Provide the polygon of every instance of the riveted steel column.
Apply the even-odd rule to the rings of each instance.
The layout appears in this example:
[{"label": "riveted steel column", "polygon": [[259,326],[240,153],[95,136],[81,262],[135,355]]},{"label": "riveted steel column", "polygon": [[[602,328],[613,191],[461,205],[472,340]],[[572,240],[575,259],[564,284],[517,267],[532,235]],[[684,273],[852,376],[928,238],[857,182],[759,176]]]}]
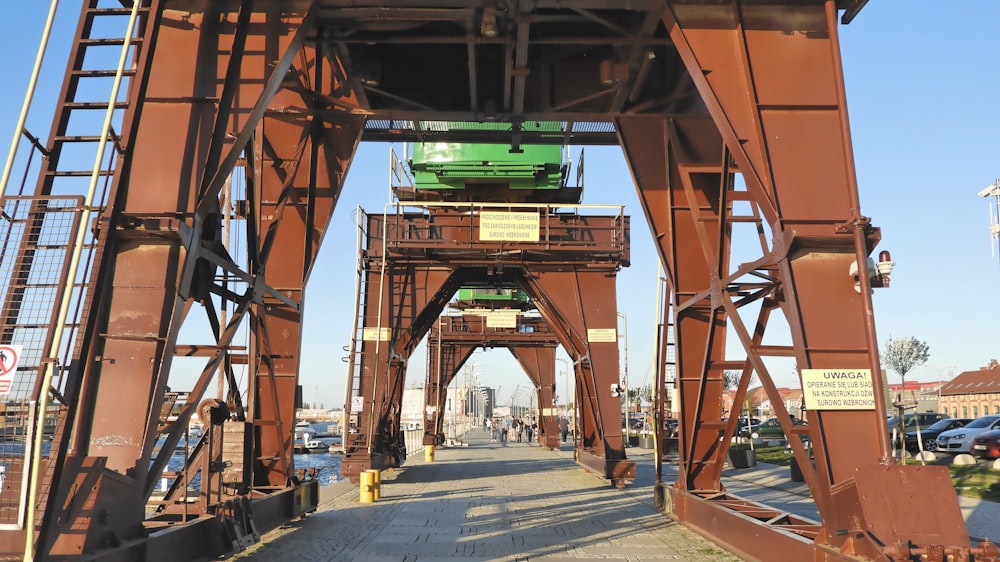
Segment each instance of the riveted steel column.
[{"label": "riveted steel column", "polygon": [[531,347],[513,346],[509,349],[532,381],[538,406],[539,415],[538,419],[534,420],[537,424],[537,441],[543,446],[553,449],[559,446],[558,424],[555,401],[555,346],[539,347]]},{"label": "riveted steel column", "polygon": [[611,387],[620,382],[617,330],[616,279],[614,271],[585,271],[576,269],[568,271],[550,271],[534,273],[525,278],[526,291],[536,300],[539,310],[575,361],[576,382],[579,417],[577,427],[580,432],[577,442],[580,462],[588,468],[604,475],[618,485],[623,484],[625,479],[634,477],[634,463],[626,460],[620,419],[621,399],[611,396]]},{"label": "riveted steel column", "polygon": [[[669,273],[678,294],[688,290],[683,276],[690,271],[705,278],[691,295],[675,297],[680,377],[687,377],[693,362],[703,362],[697,384],[709,389],[723,369],[740,367],[745,378],[755,371],[788,435],[795,435],[763,355],[793,356],[799,369],[871,369],[875,389],[882,387],[868,279],[863,273],[859,292],[847,270],[853,261],[863,265],[880,235],[860,213],[837,40],[837,13],[833,0],[784,5],[737,2],[718,4],[667,2],[661,12],[670,36],[718,132],[700,135],[681,121],[646,130],[626,123],[623,136],[637,158],[632,167],[641,193],[645,184],[664,191],[642,198],[655,233],[667,226],[674,248],[660,250],[678,269]],[[799,440],[791,439],[825,525],[814,539],[820,545],[870,557],[884,556],[881,544],[939,544],[963,546],[968,542],[945,485],[930,512],[947,514],[948,523],[936,527],[920,517],[899,517],[863,499],[876,490],[893,487],[900,479],[921,478],[929,487],[939,486],[933,475],[921,476],[887,462],[883,402],[876,391],[874,408],[855,410],[823,409],[809,412],[809,433],[816,447],[817,469],[811,471]],[[737,195],[751,205],[754,219],[762,225],[763,257],[732,272],[728,267],[729,201]],[[710,459],[696,445],[703,439],[729,438],[733,424],[711,423],[705,415],[714,402],[713,393],[704,392],[697,404],[683,403],[700,413],[684,413],[685,422],[699,425],[682,429],[685,487],[700,481],[690,473]],[[759,336],[775,315],[762,312],[755,326],[738,315],[743,302],[768,296],[763,311],[779,306],[792,339],[790,346],[761,346]],[[703,171],[690,168],[703,162],[690,147],[702,139],[710,146],[720,137],[746,184],[745,192],[731,192],[726,180],[729,156],[714,159]],[[703,510],[681,492],[678,513],[695,526],[710,525],[722,513]],[[720,329],[728,323],[746,350],[746,360],[726,361]],[[755,558],[766,548],[752,533],[735,531],[723,540]],[[662,134],[662,162],[637,142],[644,132],[650,138]],[[684,315],[692,314],[709,329],[694,334],[698,344],[691,348]],[[740,277],[752,272],[766,281],[748,293]],[[684,250],[690,259],[681,259],[676,243],[688,237],[701,247]],[[716,486],[713,471],[706,471],[705,481]],[[872,428],[859,436],[856,427]]]},{"label": "riveted steel column", "polygon": [[428,365],[424,389],[425,397],[423,445],[437,445],[444,442],[444,426],[448,396],[447,389],[459,370],[478,346],[444,340],[444,332],[437,321],[432,327],[427,344]]}]

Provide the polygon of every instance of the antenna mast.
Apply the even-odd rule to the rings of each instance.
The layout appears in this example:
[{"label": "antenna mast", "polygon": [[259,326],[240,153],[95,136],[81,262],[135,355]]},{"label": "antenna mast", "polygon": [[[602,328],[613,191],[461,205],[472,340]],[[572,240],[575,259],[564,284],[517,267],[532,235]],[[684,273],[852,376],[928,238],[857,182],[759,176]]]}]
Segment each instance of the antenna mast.
[{"label": "antenna mast", "polygon": [[994,241],[1000,240],[1000,179],[997,179],[994,183],[988,186],[977,194],[981,197],[993,197],[995,202],[989,207],[990,219],[990,225],[989,229],[990,233],[991,256],[995,256],[997,246]]}]

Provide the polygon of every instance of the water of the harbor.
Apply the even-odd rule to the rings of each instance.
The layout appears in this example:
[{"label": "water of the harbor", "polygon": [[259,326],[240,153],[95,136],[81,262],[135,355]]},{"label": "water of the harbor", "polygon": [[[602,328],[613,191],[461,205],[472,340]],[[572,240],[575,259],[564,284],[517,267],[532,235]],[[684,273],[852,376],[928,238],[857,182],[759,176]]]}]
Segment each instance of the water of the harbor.
[{"label": "water of the harbor", "polygon": [[[306,454],[295,454],[293,462],[296,470],[305,469],[317,469],[316,478],[323,487],[337,482],[341,477],[341,460],[342,456],[340,453],[334,454],[322,450],[318,452],[314,452]],[[340,435],[335,436],[331,434],[332,427],[329,422],[309,423],[309,428],[315,432],[316,440],[328,445],[342,445]]]},{"label": "water of the harbor", "polygon": [[[328,445],[341,445],[341,439],[339,435],[335,436],[330,433],[330,423],[309,423],[309,428],[317,441],[324,443],[328,447],[306,454],[294,454],[294,468],[296,472],[302,469],[316,469],[315,477],[323,487],[341,480],[341,453],[329,453]],[[183,468],[185,461],[185,446],[186,442],[182,439],[168,462],[168,471],[177,472]],[[193,476],[190,486],[196,489],[200,482],[200,473]],[[192,437],[188,443],[189,447],[193,448],[198,442]],[[166,481],[161,486],[166,487]]]}]

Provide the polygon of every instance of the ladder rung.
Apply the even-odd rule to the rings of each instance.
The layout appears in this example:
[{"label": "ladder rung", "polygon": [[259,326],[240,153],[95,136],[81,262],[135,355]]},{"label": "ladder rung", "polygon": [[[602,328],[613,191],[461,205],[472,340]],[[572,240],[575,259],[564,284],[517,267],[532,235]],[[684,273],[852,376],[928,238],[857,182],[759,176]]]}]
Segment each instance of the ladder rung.
[{"label": "ladder rung", "polygon": [[[14,330],[37,329],[50,328],[52,324],[46,323],[42,324],[24,323],[5,326],[5,330]],[[71,329],[79,327],[79,324],[73,324],[67,323],[66,327]]]},{"label": "ladder rung", "polygon": [[[113,77],[117,74],[116,70],[89,70],[75,69],[71,71],[71,76],[82,77]],[[126,69],[122,72],[124,76],[135,76],[135,70],[131,69]]]},{"label": "ladder rung", "polygon": [[[119,16],[131,14],[131,8],[121,7],[123,8],[89,8],[87,11],[88,15],[96,16],[111,15],[115,15]],[[148,7],[139,7],[139,13],[144,13],[148,12]]]},{"label": "ladder rung", "polygon": [[[93,172],[90,170],[76,170],[72,171],[46,171],[44,174],[55,177],[87,177],[91,176]],[[106,170],[100,170],[97,176],[112,176],[115,172]]]},{"label": "ladder rung", "polygon": [[[80,40],[79,44],[84,47],[95,46],[119,46],[125,43],[125,38],[86,38]],[[138,44],[142,42],[140,38],[134,38],[130,40],[130,45]]]},{"label": "ladder rung", "polygon": [[[63,107],[70,109],[105,109],[109,106],[106,102],[68,102],[63,104]],[[128,102],[115,102],[115,109],[124,109],[128,107]]]},{"label": "ladder rung", "polygon": [[[85,135],[75,135],[71,136],[57,136],[53,140],[67,143],[86,142],[96,142],[101,140],[101,136]],[[112,136],[108,135],[107,142],[114,142],[116,139]]]}]

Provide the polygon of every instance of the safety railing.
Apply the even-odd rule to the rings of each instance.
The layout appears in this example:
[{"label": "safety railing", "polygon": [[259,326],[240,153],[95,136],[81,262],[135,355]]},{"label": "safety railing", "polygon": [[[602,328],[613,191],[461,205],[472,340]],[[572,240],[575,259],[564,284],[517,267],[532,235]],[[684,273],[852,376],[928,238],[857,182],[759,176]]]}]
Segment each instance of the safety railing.
[{"label": "safety railing", "polygon": [[[457,336],[506,335],[517,333],[529,333],[541,335],[552,334],[552,329],[542,317],[526,315],[520,311],[509,309],[494,310],[473,308],[463,311],[462,315],[448,315],[442,316],[432,329],[440,332],[446,339]],[[503,321],[507,315],[516,317],[516,322],[505,323]],[[500,316],[497,321],[491,323],[491,315]]]},{"label": "safety railing", "polygon": [[[41,197],[12,196],[0,198],[0,323],[0,398],[0,480],[0,528],[23,528],[24,524],[29,469],[32,457],[47,458],[50,453],[52,439],[65,406],[58,400],[47,404],[43,423],[37,423],[42,388],[42,374],[52,361],[55,318],[63,300],[68,300],[73,312],[64,324],[64,335],[53,366],[52,391],[58,397],[64,390],[64,376],[73,354],[72,346],[84,292],[83,283],[77,282],[68,287],[67,272],[72,238],[79,226],[82,197]],[[92,241],[83,248],[88,257],[93,251]],[[33,436],[41,431],[45,438],[36,440]],[[77,279],[84,279],[87,272],[85,268]]]},{"label": "safety railing", "polygon": [[[371,238],[384,237],[386,251],[403,253],[415,251],[500,251],[595,252],[627,257],[629,247],[628,236],[628,217],[624,215],[624,207],[619,205],[573,205],[435,202],[431,203],[397,203],[387,206],[384,224],[368,233]],[[377,251],[378,245],[369,243],[369,248]]]}]

